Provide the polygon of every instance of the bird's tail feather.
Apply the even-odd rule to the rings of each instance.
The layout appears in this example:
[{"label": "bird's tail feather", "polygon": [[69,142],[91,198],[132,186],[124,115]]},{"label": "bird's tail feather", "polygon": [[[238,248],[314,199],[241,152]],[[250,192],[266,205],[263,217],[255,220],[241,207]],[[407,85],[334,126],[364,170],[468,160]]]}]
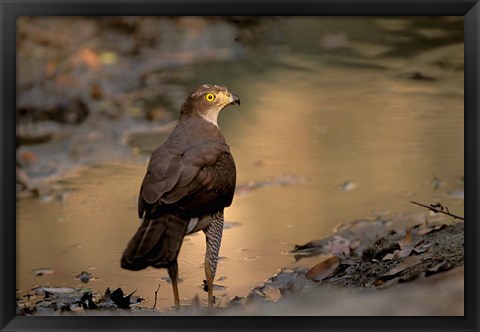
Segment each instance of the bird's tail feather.
[{"label": "bird's tail feather", "polygon": [[154,219],[144,220],[133,237],[129,242],[123,254],[121,261],[121,267],[130,270],[140,270],[150,266],[157,268],[166,268],[175,263],[188,225],[188,220],[172,213]]}]

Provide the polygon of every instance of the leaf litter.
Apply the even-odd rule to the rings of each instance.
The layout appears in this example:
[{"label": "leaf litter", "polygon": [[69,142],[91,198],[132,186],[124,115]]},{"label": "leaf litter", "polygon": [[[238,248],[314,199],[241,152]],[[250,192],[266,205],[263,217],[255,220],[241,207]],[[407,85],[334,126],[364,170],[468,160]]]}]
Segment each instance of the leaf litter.
[{"label": "leaf litter", "polygon": [[321,262],[315,265],[307,272],[306,277],[309,279],[317,281],[321,281],[333,275],[338,268],[340,263],[340,259],[336,256],[332,256]]},{"label": "leaf litter", "polygon": [[[332,236],[295,246],[291,252],[297,262],[304,257],[324,256],[320,261],[309,268],[301,267],[279,269],[278,273],[250,291],[246,297],[237,296],[224,301],[226,308],[238,305],[279,301],[295,294],[306,293],[319,285],[331,285],[345,288],[385,288],[397,283],[408,282],[420,277],[428,277],[464,264],[464,223],[460,222],[448,225],[428,224],[403,225],[396,220],[370,220],[362,219],[338,226]],[[116,311],[121,310],[140,310],[145,312],[158,309],[149,309],[139,306],[145,299],[134,295],[135,291],[126,295],[121,288],[111,291],[109,287],[102,295],[88,288],[54,287],[41,286],[33,289],[34,295],[26,301],[17,299],[17,315],[50,314],[54,312],[67,313],[75,313],[96,310]],[[204,309],[192,305],[191,308],[200,311]],[[37,300],[42,294],[44,299]]]},{"label": "leaf litter", "polygon": [[335,234],[327,238],[311,241],[301,245],[296,245],[291,251],[297,261],[305,257],[314,257],[320,255],[327,255],[331,257],[311,267],[306,273],[308,280],[327,282],[334,285],[345,287],[368,287],[389,286],[395,283],[409,281],[421,276],[428,276],[437,273],[462,265],[464,261],[464,226],[463,222],[451,224],[429,224],[401,225],[397,220],[358,220],[348,224],[341,224],[335,230]]}]

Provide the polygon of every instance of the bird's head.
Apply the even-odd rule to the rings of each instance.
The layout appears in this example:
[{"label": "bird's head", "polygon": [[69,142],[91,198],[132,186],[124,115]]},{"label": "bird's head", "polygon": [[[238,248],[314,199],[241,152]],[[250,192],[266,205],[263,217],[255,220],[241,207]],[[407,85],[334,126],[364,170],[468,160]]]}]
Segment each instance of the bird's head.
[{"label": "bird's head", "polygon": [[219,114],[226,106],[236,104],[240,105],[240,98],[235,94],[230,92],[227,88],[216,85],[206,85],[206,84],[199,87],[188,96],[181,109],[181,117],[188,117],[198,115],[207,121],[216,125]]}]

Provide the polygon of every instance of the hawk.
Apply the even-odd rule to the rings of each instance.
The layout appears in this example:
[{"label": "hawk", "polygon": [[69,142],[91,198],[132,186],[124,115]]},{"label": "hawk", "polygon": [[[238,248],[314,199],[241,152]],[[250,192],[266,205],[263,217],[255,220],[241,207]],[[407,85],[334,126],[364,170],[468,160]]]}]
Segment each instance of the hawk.
[{"label": "hawk", "polygon": [[121,267],[130,270],[139,270],[149,267],[166,268],[171,279],[176,310],[180,307],[178,288],[178,264],[177,259],[184,237],[194,232],[203,231],[206,237],[206,249],[204,265],[207,284],[209,307],[213,306],[213,281],[215,276],[224,223],[224,208],[231,205],[236,185],[236,170],[234,160],[224,137],[217,124],[218,115],[227,105],[240,104],[240,98],[224,87],[213,85],[202,85],[190,94],[182,105],[178,123],[166,141],[154,150],[150,158],[145,176],[141,185],[138,201],[138,215],[143,221],[124,251],[121,260]]}]

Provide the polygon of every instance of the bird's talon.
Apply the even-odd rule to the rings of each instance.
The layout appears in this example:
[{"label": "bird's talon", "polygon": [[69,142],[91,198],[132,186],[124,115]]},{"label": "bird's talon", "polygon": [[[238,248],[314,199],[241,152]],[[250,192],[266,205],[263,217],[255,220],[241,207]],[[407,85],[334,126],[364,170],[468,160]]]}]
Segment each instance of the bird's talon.
[{"label": "bird's talon", "polygon": [[203,290],[206,292],[208,292],[208,284],[206,280],[203,280]]}]

